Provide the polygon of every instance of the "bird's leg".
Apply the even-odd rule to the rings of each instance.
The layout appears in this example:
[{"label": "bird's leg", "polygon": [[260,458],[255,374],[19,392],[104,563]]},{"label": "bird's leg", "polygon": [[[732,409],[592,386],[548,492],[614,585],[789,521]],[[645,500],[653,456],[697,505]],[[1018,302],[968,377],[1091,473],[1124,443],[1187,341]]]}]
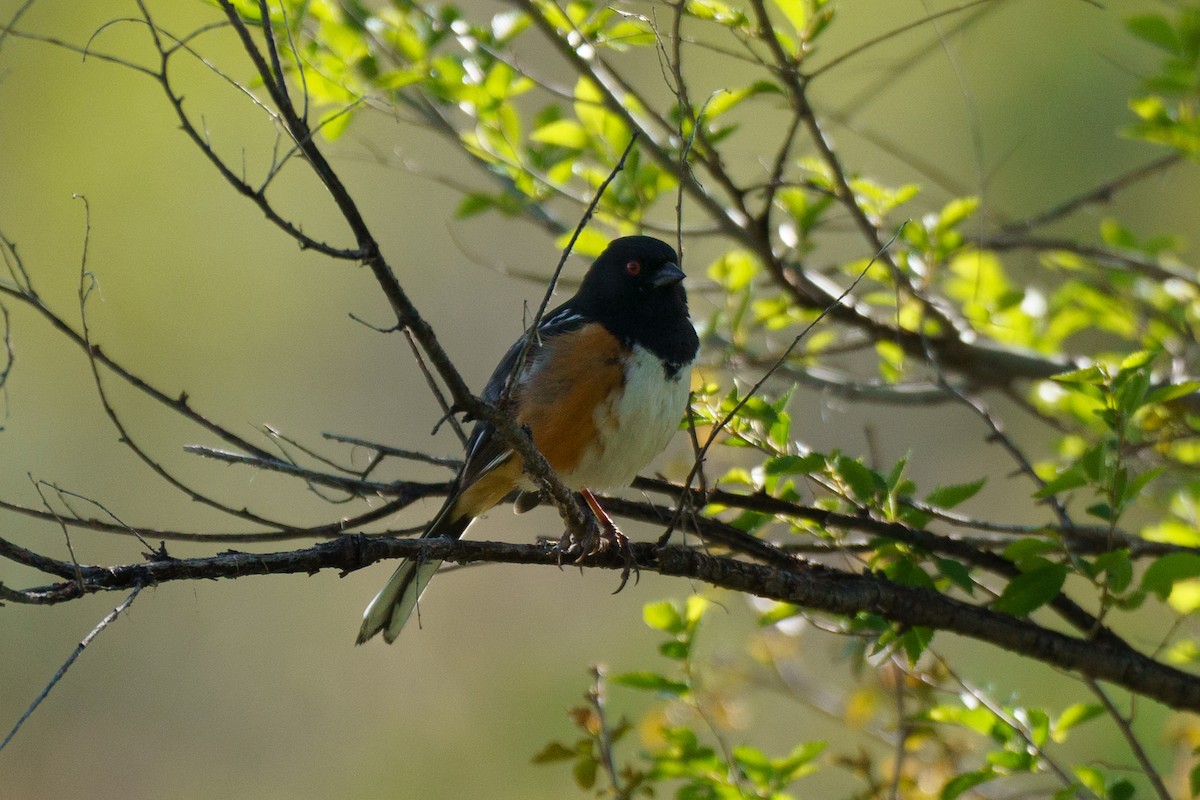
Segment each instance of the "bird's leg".
[{"label": "bird's leg", "polygon": [[580,492],[599,524],[600,530],[598,535],[588,537],[577,543],[580,550],[579,559],[606,551],[611,547],[616,547],[624,559],[625,565],[621,575],[621,581],[614,593],[621,591],[627,583],[630,574],[637,571],[637,565],[629,539],[623,534],[590,490],[582,488]]}]

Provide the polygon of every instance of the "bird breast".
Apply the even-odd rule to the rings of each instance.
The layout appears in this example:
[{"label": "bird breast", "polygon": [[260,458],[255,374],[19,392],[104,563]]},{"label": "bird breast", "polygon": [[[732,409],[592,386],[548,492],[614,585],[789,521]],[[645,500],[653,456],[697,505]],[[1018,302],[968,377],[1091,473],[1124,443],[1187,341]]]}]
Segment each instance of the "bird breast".
[{"label": "bird breast", "polygon": [[632,355],[625,363],[623,373],[624,390],[596,406],[593,420],[578,420],[582,426],[594,422],[596,434],[592,444],[583,453],[576,465],[560,475],[566,485],[575,488],[613,488],[625,486],[665,448],[678,428],[686,405],[690,386],[690,364],[668,376],[660,357],[635,343]]}]

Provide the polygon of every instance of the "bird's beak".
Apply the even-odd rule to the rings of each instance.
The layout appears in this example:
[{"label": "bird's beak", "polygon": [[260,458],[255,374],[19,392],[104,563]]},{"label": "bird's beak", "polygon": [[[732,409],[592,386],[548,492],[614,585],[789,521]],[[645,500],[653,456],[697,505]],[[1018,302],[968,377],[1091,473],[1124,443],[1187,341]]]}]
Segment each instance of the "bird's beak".
[{"label": "bird's beak", "polygon": [[656,288],[675,284],[681,282],[686,276],[680,267],[673,263],[665,263],[658,271],[650,283]]}]

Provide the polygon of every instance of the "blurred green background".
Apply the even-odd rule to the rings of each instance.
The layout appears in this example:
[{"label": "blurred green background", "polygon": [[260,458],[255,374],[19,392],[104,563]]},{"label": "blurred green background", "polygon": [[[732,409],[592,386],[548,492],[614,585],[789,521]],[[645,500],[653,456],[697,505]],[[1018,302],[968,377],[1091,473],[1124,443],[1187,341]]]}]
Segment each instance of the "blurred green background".
[{"label": "blurred green background", "polygon": [[[568,769],[532,766],[528,760],[549,739],[574,738],[562,711],[578,701],[598,660],[621,672],[654,660],[654,637],[639,621],[643,602],[703,588],[648,576],[614,597],[612,574],[490,566],[444,575],[422,605],[424,630],[409,630],[396,646],[351,646],[361,608],[391,571],[382,565],[356,574],[174,584],[148,590],[89,649],[0,758],[0,795],[6,798],[574,797]],[[11,36],[0,45],[0,231],[16,242],[38,290],[50,305],[77,321],[86,196],[92,224],[86,266],[98,283],[88,308],[93,335],[106,351],[170,394],[187,391],[195,408],[257,442],[264,423],[347,461],[367,456],[321,443],[327,430],[452,456],[459,451],[451,435],[428,436],[439,414],[401,338],[377,334],[347,316],[387,324],[388,310],[368,272],[300,250],[227,186],[182,133],[158,85],[126,68]],[[1161,3],[999,2],[964,33],[952,34],[952,19],[903,36],[848,63],[818,84],[818,101],[853,115],[854,126],[830,128],[848,160],[890,181],[924,181],[899,157],[880,152],[862,132],[882,133],[984,197],[991,214],[1020,218],[1157,155],[1115,136],[1129,117],[1124,103],[1153,63],[1151,53],[1123,33],[1124,16]],[[368,217],[401,279],[473,386],[480,386],[500,352],[521,330],[523,300],[536,301],[542,289],[504,271],[547,273],[558,256],[553,241],[530,225],[491,217],[455,220],[456,192],[398,165],[403,160],[431,175],[475,181],[450,150],[425,132],[381,115],[366,115],[326,150]],[[30,311],[11,306],[16,365],[0,403],[0,497],[38,507],[37,479],[95,499],[130,525],[212,531],[245,530],[165,486],[120,444],[98,401],[84,358]],[[995,477],[976,513],[1027,504],[1028,487],[1003,480],[1006,467],[973,420],[953,408],[895,411],[845,403],[801,389],[795,404],[805,440],[815,448],[865,453],[869,438],[884,463],[910,452],[914,478],[923,485],[990,471]],[[178,475],[223,500],[302,524],[325,522],[362,508],[329,504],[293,482],[185,455],[184,444],[218,444],[107,377],[114,404],[138,441]],[[6,732],[82,637],[123,597],[112,594],[47,608],[8,605],[0,609],[0,727]],[[200,67],[181,63],[178,79],[193,119],[202,119],[218,153],[257,176],[268,164],[276,133],[252,103]],[[134,17],[132,2],[41,0],[22,17],[21,28],[67,40],[150,64],[145,30]],[[1109,207],[1090,210],[1064,231],[1092,232],[1102,215],[1119,214],[1135,232],[1196,234],[1195,176],[1184,170],[1151,179]],[[781,704],[767,696],[742,708],[741,735],[762,744],[831,735],[848,747],[854,737],[801,704]],[[824,53],[829,56],[947,4],[864,0],[844,3]],[[312,235],[350,244],[322,189],[294,163],[275,185],[277,204]],[[711,659],[735,663],[747,614],[739,596],[717,596],[724,606],[704,635]],[[473,536],[524,541],[558,532],[553,511],[515,519],[501,508],[475,527]],[[82,563],[129,562],[141,557],[137,541],[75,530],[71,542]],[[6,513],[0,536],[67,557],[61,529]],[[162,25],[182,33],[216,17],[216,9],[197,2],[150,4]],[[236,79],[250,71],[226,34],[205,37],[205,53]],[[748,129],[726,154],[753,169],[761,153]],[[0,582],[25,587],[44,579],[0,561]],[[685,267],[699,286],[710,244],[697,242]],[[1005,664],[1004,658],[944,639],[974,664]],[[838,646],[808,633],[809,659],[829,659]],[[990,673],[1001,692],[1022,686],[1020,672]],[[432,510],[425,505],[391,521],[396,526],[420,524]],[[831,784],[808,784],[811,797],[848,790],[834,775]],[[897,75],[896,64],[921,47],[933,53]],[[170,544],[172,555],[194,555],[221,548]],[[407,467],[391,474],[434,479],[436,470]],[[617,713],[641,708],[631,697],[613,694]],[[919,208],[936,208],[947,195],[932,187]],[[659,465],[679,467],[687,453],[681,446]],[[0,0],[0,17],[10,19],[22,3]],[[891,76],[877,95],[858,94]]]}]

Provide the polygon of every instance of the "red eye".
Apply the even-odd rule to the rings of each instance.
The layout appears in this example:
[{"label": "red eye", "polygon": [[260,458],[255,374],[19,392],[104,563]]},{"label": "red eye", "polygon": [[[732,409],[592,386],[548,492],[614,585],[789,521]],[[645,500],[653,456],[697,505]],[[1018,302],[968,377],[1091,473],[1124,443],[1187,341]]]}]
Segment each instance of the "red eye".
[{"label": "red eye", "polygon": [[630,260],[625,266],[626,273],[631,276],[636,276],[640,273],[642,266],[638,260]]}]

